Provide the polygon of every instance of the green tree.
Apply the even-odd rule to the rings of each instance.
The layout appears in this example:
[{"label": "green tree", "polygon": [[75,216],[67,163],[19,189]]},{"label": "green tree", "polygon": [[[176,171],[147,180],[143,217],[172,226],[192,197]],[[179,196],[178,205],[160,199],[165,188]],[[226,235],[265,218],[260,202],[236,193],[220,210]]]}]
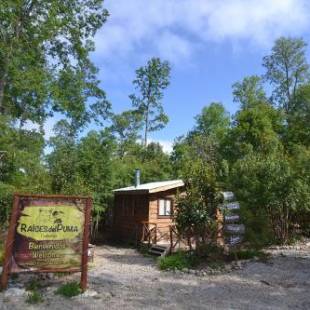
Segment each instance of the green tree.
[{"label": "green tree", "polygon": [[291,109],[290,113],[287,118],[287,135],[286,139],[288,144],[298,144],[303,145],[309,147],[310,145],[310,128],[309,124],[310,116],[310,83],[302,86],[297,90],[295,98],[292,102]]},{"label": "green tree", "polygon": [[260,244],[275,240],[280,243],[287,243],[292,236],[294,226],[297,214],[309,212],[309,185],[303,181],[294,171],[291,160],[280,151],[276,151],[267,155],[255,153],[250,153],[236,162],[233,169],[232,178],[233,189],[237,193],[237,197],[242,204],[243,212],[246,225],[248,228],[248,234],[252,232],[251,241]]},{"label": "green tree", "polygon": [[301,229],[301,232],[307,236],[310,236],[310,177],[310,146],[298,145],[295,144],[291,151],[290,163],[292,168],[294,182],[298,185],[296,193],[298,195],[298,199],[296,201],[297,206],[293,215],[293,219],[292,224],[294,224]]},{"label": "green tree", "polygon": [[[0,2],[0,114],[9,115],[20,121],[21,125],[28,120],[41,124],[45,118],[55,112],[61,112],[72,119],[79,127],[92,118],[99,120],[106,117],[109,106],[104,93],[99,87],[96,77],[97,70],[90,60],[89,53],[94,50],[93,36],[106,20],[108,13],[103,7],[103,0],[91,0],[87,1],[77,0],[53,0],[49,1],[39,0],[10,0]],[[90,98],[92,103],[88,104]]]},{"label": "green tree", "polygon": [[280,112],[275,109],[270,105],[265,103],[259,103],[254,107],[246,108],[237,112],[233,121],[233,126],[230,135],[230,139],[233,157],[236,159],[252,151],[263,153],[267,153],[282,144],[280,138],[279,140],[282,129],[283,118]]},{"label": "green tree", "polygon": [[226,181],[228,174],[228,165],[224,155],[223,146],[230,129],[230,117],[221,104],[217,103],[213,103],[209,106],[204,108],[201,114],[196,117],[196,125],[193,130],[189,132],[187,136],[178,139],[174,146],[174,150],[171,158],[177,177],[181,177],[186,182],[186,196],[179,199],[177,207],[176,218],[177,226],[180,232],[184,233],[187,237],[194,236],[196,240],[198,254],[202,254],[201,249],[210,242],[215,242],[216,216],[216,208],[218,204],[218,192],[225,188]]},{"label": "green tree", "polygon": [[116,147],[115,138],[110,134],[109,130],[104,130],[99,132],[93,131],[89,132],[84,138],[82,138],[78,145],[78,172],[80,177],[83,181],[83,186],[93,198],[93,225],[92,236],[95,237],[99,227],[100,222],[105,220],[106,212],[111,205],[113,196],[112,191],[114,188],[113,176],[114,172],[113,161]]},{"label": "green tree", "polygon": [[256,76],[252,76],[244,79],[240,82],[233,84],[233,89],[234,101],[241,104],[240,110],[233,116],[232,128],[229,134],[229,138],[226,140],[230,161],[233,162],[252,151],[263,153],[267,153],[282,144],[281,140],[284,130],[284,118],[282,112],[278,110],[270,104],[266,97],[266,95],[262,86],[262,82],[260,78]]},{"label": "green tree", "polygon": [[136,78],[133,83],[139,94],[135,94],[129,95],[133,105],[142,116],[144,131],[144,146],[147,146],[148,138],[148,133],[162,129],[168,123],[168,117],[164,112],[162,103],[163,95],[163,91],[168,87],[170,78],[170,64],[166,61],[162,61],[158,58],[153,58],[148,61],[147,65],[136,70]]},{"label": "green tree", "polygon": [[130,110],[122,113],[118,114],[112,116],[112,124],[110,128],[113,134],[115,134],[118,139],[119,149],[119,156],[122,157],[124,156],[126,151],[132,147],[136,142],[139,137],[139,131],[141,128],[141,115],[135,111]]},{"label": "green tree", "polygon": [[0,116],[0,175],[0,224],[6,224],[11,209],[13,192],[24,192],[47,193],[50,191],[50,179],[46,169],[43,163],[43,150],[45,145],[44,140],[41,134],[32,130],[17,129],[9,117],[4,116]]},{"label": "green tree", "polygon": [[232,189],[237,193],[237,197],[242,203],[242,213],[247,229],[247,239],[258,246],[274,241],[285,244],[292,237],[294,224],[301,223],[301,211],[307,209],[307,181],[296,166],[296,154],[288,154],[286,147],[287,142],[286,135],[288,125],[285,121],[292,113],[292,104],[289,116],[282,113],[282,109],[276,109],[262,96],[249,96],[255,92],[249,90],[241,94],[235,90],[244,89],[243,82],[234,86],[235,101],[242,102],[241,109],[235,115],[230,137],[232,152],[231,162],[232,168],[230,175]]},{"label": "green tree", "polygon": [[240,103],[241,105],[241,109],[243,109],[249,107],[254,106],[259,102],[267,102],[266,94],[263,87],[262,80],[259,76],[253,75],[255,76],[251,76],[244,78],[241,82],[237,82],[233,84],[233,90],[234,102]]},{"label": "green tree", "polygon": [[218,144],[214,137],[198,136],[192,138],[189,145],[185,148],[181,158],[182,166],[181,175],[186,184],[186,196],[178,198],[178,203],[176,209],[176,223],[179,231],[189,237],[194,237],[196,241],[196,248],[198,255],[203,254],[202,249],[206,244],[216,242],[216,208],[218,204],[218,192],[223,189],[225,179],[227,172],[227,166],[221,155],[218,151]]},{"label": "green tree", "polygon": [[214,135],[218,140],[223,140],[229,129],[230,125],[230,116],[221,103],[213,102],[208,107],[204,107],[200,115],[196,116],[195,120],[196,120],[197,124],[194,130],[194,132],[207,136]]},{"label": "green tree", "polygon": [[276,40],[271,53],[263,58],[263,65],[266,70],[265,79],[275,86],[273,93],[273,100],[281,106],[287,114],[291,108],[291,103],[294,99],[296,95],[296,92],[299,86],[308,81],[309,77],[309,66],[306,59],[306,44],[303,39],[295,38],[289,38],[281,37]]},{"label": "green tree", "polygon": [[66,122],[62,120],[55,128],[56,135],[50,139],[50,144],[52,151],[47,157],[48,166],[51,177],[51,188],[54,193],[70,194],[89,195],[93,197],[93,225],[92,236],[95,236],[99,226],[100,221],[104,220],[105,212],[111,204],[112,195],[112,191],[114,184],[113,174],[115,173],[113,164],[115,148],[116,148],[115,141],[109,130],[99,131],[101,132],[91,131],[84,137],[79,140],[72,132],[72,127]]},{"label": "green tree", "polygon": [[170,179],[172,175],[172,170],[169,155],[164,152],[162,146],[158,143],[152,142],[147,145],[147,147],[143,149],[137,154],[137,158],[141,161],[141,166],[142,174],[141,178],[143,182],[153,182]]},{"label": "green tree", "polygon": [[[188,160],[190,160],[192,152],[202,155],[204,152],[206,157],[214,153],[221,154],[223,160],[224,159],[226,146],[231,124],[229,114],[221,103],[212,103],[208,106],[203,108],[202,112],[195,117],[196,124],[192,130],[184,137],[179,137],[175,142],[171,156],[171,160],[174,168],[175,177],[182,177],[184,170],[183,168],[187,165]],[[204,150],[203,144],[205,141],[208,145],[211,143],[213,149],[211,153],[207,154],[208,150]]]},{"label": "green tree", "polygon": [[75,129],[65,119],[56,124],[54,128],[55,136],[51,137],[49,141],[49,145],[52,151],[47,156],[48,167],[51,178],[51,186],[52,192],[67,194],[80,194],[84,192],[82,183],[83,181],[80,176],[78,167],[79,165],[77,138]]}]

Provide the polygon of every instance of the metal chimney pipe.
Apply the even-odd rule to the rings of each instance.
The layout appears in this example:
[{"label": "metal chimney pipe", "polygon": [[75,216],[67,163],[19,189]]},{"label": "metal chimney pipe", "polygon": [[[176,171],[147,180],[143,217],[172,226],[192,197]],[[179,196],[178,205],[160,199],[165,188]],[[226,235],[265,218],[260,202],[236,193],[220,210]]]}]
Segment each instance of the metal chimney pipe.
[{"label": "metal chimney pipe", "polygon": [[138,187],[140,185],[140,181],[141,171],[140,169],[136,169],[135,172],[135,187]]}]

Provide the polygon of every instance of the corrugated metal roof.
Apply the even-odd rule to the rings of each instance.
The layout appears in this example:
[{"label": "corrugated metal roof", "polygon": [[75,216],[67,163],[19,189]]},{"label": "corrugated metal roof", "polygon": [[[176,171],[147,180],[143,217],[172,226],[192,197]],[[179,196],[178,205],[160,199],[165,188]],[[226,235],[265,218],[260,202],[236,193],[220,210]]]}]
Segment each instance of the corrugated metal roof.
[{"label": "corrugated metal roof", "polygon": [[154,193],[167,190],[184,186],[184,182],[181,180],[170,180],[168,181],[154,182],[142,184],[136,187],[134,186],[127,187],[113,190],[113,192],[117,193],[128,192],[137,192],[150,193]]}]

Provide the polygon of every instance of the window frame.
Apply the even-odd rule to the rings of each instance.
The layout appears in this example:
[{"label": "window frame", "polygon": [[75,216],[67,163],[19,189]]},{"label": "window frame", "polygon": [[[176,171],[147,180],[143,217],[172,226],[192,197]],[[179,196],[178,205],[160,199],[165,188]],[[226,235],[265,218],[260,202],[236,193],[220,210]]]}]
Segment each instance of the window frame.
[{"label": "window frame", "polygon": [[[172,218],[173,217],[174,201],[172,198],[160,197],[157,200],[157,218],[159,219],[163,218],[162,219]],[[166,214],[166,202],[169,201],[170,201],[170,213],[168,216],[167,214],[163,215],[160,214],[160,201],[163,200],[164,200],[165,204],[164,206],[165,212]]]}]

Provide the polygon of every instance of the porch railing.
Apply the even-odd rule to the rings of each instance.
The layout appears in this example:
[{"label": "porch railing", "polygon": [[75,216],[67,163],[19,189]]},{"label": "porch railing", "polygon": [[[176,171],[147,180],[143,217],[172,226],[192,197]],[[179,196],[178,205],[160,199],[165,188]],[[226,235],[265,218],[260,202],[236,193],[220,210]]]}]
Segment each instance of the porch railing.
[{"label": "porch railing", "polygon": [[192,237],[193,235],[191,231],[188,231],[181,233],[178,231],[176,226],[174,225],[170,225],[170,254],[172,253],[177,246],[177,245],[181,246],[181,243],[189,248],[191,251],[195,242]]},{"label": "porch railing", "polygon": [[142,243],[147,242],[149,247],[151,244],[156,244],[157,242],[157,223],[147,222],[149,221],[143,221],[142,224],[142,234],[140,242]]}]

